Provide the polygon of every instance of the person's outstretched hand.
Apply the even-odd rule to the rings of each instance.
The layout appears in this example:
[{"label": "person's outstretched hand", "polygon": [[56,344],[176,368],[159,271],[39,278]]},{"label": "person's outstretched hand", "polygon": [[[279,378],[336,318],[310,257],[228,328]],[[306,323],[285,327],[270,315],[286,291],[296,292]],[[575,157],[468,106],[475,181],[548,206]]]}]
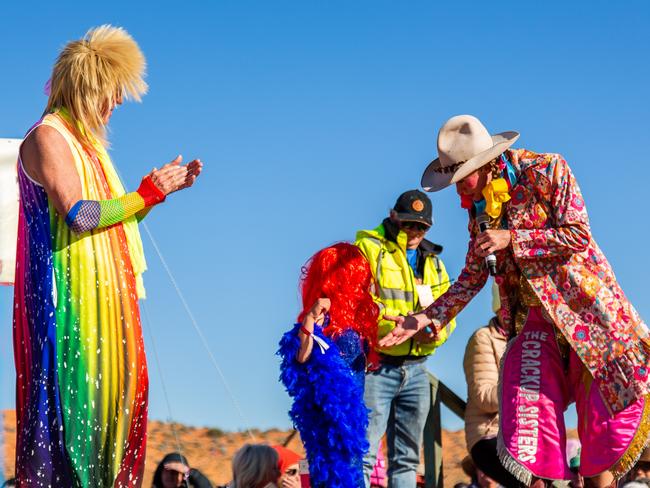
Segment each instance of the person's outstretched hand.
[{"label": "person's outstretched hand", "polygon": [[196,179],[201,173],[203,164],[198,158],[185,165],[181,164],[183,159],[180,154],[172,161],[159,169],[154,168],[149,175],[156,187],[166,195],[178,191],[191,187]]},{"label": "person's outstretched hand", "polygon": [[418,342],[422,344],[430,344],[438,340],[439,336],[438,335],[438,330],[433,327],[425,327],[425,328],[416,333],[413,338]]},{"label": "person's outstretched hand", "polygon": [[430,319],[422,313],[412,315],[404,316],[395,316],[385,315],[383,319],[395,322],[395,328],[379,341],[379,347],[389,347],[400,344],[411,338],[419,331],[430,325],[434,336],[439,332],[439,324],[432,324]]}]

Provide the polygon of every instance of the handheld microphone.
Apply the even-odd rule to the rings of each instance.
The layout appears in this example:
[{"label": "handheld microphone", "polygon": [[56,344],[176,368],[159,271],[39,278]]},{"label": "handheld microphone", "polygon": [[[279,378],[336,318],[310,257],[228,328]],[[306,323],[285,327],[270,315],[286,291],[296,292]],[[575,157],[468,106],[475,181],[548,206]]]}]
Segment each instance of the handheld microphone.
[{"label": "handheld microphone", "polygon": [[[496,256],[492,253],[485,257],[485,261],[491,276],[496,276],[497,273],[496,268],[497,261]],[[489,216],[483,212],[482,214],[478,215],[476,219],[479,227],[479,231],[483,232],[489,229]]]}]

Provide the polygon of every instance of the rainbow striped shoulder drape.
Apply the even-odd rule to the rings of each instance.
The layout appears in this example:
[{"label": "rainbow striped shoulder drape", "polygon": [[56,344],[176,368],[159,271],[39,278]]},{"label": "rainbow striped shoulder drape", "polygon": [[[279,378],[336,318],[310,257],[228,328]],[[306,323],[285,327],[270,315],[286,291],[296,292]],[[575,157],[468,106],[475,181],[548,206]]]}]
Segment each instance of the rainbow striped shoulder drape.
[{"label": "rainbow striped shoulder drape", "polygon": [[[17,424],[16,473],[21,487],[140,487],[144,464],[147,412],[148,378],[137,299],[136,285],[126,238],[122,224],[78,235],[73,233],[49,201],[43,188],[31,180],[19,164],[20,205],[14,305],[14,345],[17,376]],[[59,114],[47,114],[40,123],[55,128],[68,142],[82,186],[82,199],[99,200],[112,198],[100,160],[86,152],[76,140]]]}]

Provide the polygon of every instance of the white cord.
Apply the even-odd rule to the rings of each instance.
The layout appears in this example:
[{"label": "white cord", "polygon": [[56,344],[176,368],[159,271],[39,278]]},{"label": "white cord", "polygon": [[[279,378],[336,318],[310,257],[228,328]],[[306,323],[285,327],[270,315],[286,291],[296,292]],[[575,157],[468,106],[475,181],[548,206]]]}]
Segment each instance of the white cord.
[{"label": "white cord", "polygon": [[144,301],[142,301],[142,306],[145,318],[146,328],[151,340],[154,356],[162,387],[168,413],[167,421],[170,423],[177,447],[177,452],[182,455],[181,443],[178,437],[174,421],[173,422],[174,417],[172,413],[171,405],[168,394],[161,366],[152,328],[150,322],[149,315]]},{"label": "white cord", "polygon": [[[244,425],[248,425],[242,410],[233,393],[205,338],[202,331],[199,327],[197,322],[182,293],[174,277],[155,240],[146,223],[141,222],[167,274],[170,279],[183,306],[190,319],[191,322],[203,345],[213,365],[221,379],[224,386],[240,418]],[[253,442],[256,442],[256,439],[249,427],[245,427],[248,434]]]}]

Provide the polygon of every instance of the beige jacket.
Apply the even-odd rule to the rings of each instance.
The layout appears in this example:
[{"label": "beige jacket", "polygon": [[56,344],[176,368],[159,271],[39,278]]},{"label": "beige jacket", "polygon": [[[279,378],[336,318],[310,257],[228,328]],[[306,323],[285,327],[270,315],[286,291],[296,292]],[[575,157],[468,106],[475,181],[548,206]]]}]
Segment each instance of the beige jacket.
[{"label": "beige jacket", "polygon": [[506,347],[507,340],[505,336],[500,333],[493,318],[488,326],[479,328],[472,336],[467,344],[463,362],[468,390],[468,399],[465,414],[465,433],[468,452],[480,439],[495,437],[498,432],[498,394],[499,364]]}]

